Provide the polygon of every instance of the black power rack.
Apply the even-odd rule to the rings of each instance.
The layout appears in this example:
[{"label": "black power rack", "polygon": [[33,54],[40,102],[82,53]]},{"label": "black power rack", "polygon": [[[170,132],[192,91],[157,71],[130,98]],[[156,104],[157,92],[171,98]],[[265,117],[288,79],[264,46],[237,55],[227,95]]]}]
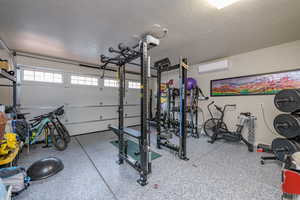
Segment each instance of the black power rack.
[{"label": "black power rack", "polygon": [[[123,164],[125,160],[130,165],[139,172],[140,176],[138,183],[143,186],[147,184],[147,176],[151,171],[150,144],[150,139],[147,120],[148,114],[148,80],[150,77],[150,67],[148,54],[148,50],[153,47],[158,45],[159,41],[159,40],[151,36],[147,35],[135,45],[131,47],[121,44],[118,45],[118,50],[109,47],[108,51],[118,55],[114,57],[109,57],[102,54],[100,57],[103,64],[100,68],[104,71],[108,64],[112,64],[118,66],[119,90],[118,127],[111,125],[108,127],[118,136],[119,152],[118,164]],[[141,127],[141,131],[136,131],[136,130],[124,127],[124,108],[125,86],[125,64],[140,65],[140,72],[141,84],[140,95],[141,117],[140,121]],[[137,139],[139,144],[139,152],[140,160],[135,160],[127,155],[127,142],[124,137],[124,135]],[[140,57],[140,64],[131,62]],[[154,44],[153,41],[158,42]]]},{"label": "black power rack", "polygon": [[[186,58],[180,58],[180,63],[171,67],[170,60],[166,58],[156,62],[154,66],[157,70],[157,114],[156,118],[157,122],[156,121],[157,127],[157,146],[159,149],[163,146],[174,151],[178,154],[179,158],[183,160],[188,160],[187,156],[186,143],[187,138],[186,119],[187,89],[186,87],[187,71],[188,66]],[[161,119],[161,94],[160,90],[161,82],[161,76],[163,72],[171,71],[172,70],[179,69],[179,96],[180,100],[179,115],[179,144],[177,145],[172,143],[168,140],[167,136],[164,135],[160,125]],[[163,131],[169,131],[167,129]]]}]

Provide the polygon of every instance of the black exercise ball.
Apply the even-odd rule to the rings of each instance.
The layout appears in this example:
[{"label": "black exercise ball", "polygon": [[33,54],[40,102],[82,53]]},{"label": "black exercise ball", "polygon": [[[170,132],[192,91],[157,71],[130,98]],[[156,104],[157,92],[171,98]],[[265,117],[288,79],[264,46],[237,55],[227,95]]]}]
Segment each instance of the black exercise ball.
[{"label": "black exercise ball", "polygon": [[63,170],[64,166],[62,162],[59,158],[53,157],[49,157],[37,161],[32,164],[27,170],[27,174],[31,179],[31,181],[34,181],[43,179],[47,178],[56,174],[60,171]]}]

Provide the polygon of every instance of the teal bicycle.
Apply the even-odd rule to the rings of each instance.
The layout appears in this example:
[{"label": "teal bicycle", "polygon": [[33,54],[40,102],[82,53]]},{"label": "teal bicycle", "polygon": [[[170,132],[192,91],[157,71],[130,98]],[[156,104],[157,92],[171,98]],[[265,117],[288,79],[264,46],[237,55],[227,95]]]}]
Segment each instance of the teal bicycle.
[{"label": "teal bicycle", "polygon": [[38,116],[28,121],[31,123],[27,123],[25,119],[25,114],[19,114],[19,119],[22,118],[22,122],[16,125],[17,129],[16,133],[22,133],[22,137],[25,144],[32,145],[39,143],[45,143],[45,147],[50,147],[52,143],[55,148],[61,151],[66,150],[67,146],[70,141],[70,136],[67,130],[63,124],[59,120],[58,116],[64,114],[63,106],[54,111],[43,115]]}]

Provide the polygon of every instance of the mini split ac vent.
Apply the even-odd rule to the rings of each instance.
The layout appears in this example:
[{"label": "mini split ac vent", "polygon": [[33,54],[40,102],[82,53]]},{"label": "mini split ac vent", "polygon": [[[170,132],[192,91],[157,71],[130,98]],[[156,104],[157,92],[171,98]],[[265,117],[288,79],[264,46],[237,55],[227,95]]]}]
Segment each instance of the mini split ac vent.
[{"label": "mini split ac vent", "polygon": [[225,71],[229,69],[229,64],[228,60],[222,60],[220,61],[204,64],[193,65],[196,67],[198,67],[198,70],[199,74],[214,72],[219,71]]}]

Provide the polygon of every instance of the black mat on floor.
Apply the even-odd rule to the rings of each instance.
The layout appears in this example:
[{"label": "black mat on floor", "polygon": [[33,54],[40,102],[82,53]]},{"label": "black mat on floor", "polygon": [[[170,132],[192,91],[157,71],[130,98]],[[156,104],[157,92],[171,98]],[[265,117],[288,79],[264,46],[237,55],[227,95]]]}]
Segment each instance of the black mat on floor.
[{"label": "black mat on floor", "polygon": [[[139,151],[139,147],[138,144],[130,140],[128,140],[128,147],[127,152],[130,157],[131,157],[135,160],[139,160],[140,158],[141,157],[137,154],[135,153]],[[151,160],[157,159],[157,158],[161,157],[161,155],[155,152],[151,151]],[[117,140],[109,142],[114,145],[114,146],[118,148],[118,141]]]}]

